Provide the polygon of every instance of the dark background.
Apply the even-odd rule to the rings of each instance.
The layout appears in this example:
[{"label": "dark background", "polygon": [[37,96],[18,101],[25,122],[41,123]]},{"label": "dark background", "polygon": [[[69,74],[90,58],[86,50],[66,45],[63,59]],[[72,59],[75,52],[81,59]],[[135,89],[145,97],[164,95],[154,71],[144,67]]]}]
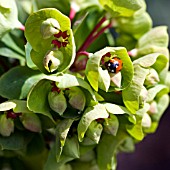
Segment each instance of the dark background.
[{"label": "dark background", "polygon": [[[118,157],[118,166],[117,170],[170,170],[170,107],[169,107],[161,118],[159,126],[156,132],[156,133],[148,135],[143,141],[136,145],[136,149],[135,149],[134,153],[125,154],[119,154]],[[161,25],[166,25],[169,27],[168,31],[170,35],[170,0],[147,0],[147,10],[150,14],[153,20],[153,24],[154,26]]]}]

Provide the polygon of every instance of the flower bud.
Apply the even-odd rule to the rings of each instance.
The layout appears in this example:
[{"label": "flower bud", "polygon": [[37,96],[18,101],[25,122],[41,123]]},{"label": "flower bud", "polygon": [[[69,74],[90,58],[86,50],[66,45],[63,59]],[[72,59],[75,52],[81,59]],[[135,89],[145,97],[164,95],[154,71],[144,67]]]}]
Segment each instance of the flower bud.
[{"label": "flower bud", "polygon": [[48,18],[47,20],[43,21],[41,26],[40,31],[42,35],[43,39],[47,39],[51,37],[53,35],[59,33],[60,29],[60,26],[57,20],[53,18]]},{"label": "flower bud", "polygon": [[78,87],[73,87],[69,89],[66,93],[68,92],[68,94],[69,102],[72,107],[81,111],[83,111],[86,103],[86,98],[82,90]]},{"label": "flower bud", "polygon": [[147,98],[148,93],[147,89],[143,86],[140,93],[139,100],[140,105],[143,105]]},{"label": "flower bud", "polygon": [[31,131],[34,132],[40,132],[42,131],[41,124],[39,117],[34,113],[33,112],[31,113],[22,113],[22,116],[20,116],[20,119],[23,125],[26,129]]},{"label": "flower bud", "polygon": [[160,80],[158,74],[155,69],[151,68],[149,74],[147,75],[144,83],[147,87],[156,85]]},{"label": "flower bud", "polygon": [[156,101],[152,101],[150,105],[150,109],[149,109],[148,113],[152,115],[158,113],[158,110]]},{"label": "flower bud", "polygon": [[59,94],[57,91],[52,91],[54,92],[49,92],[48,97],[48,101],[51,109],[61,115],[63,114],[67,107],[67,102],[65,97],[62,91],[61,90]]},{"label": "flower bud", "polygon": [[144,113],[142,120],[142,126],[147,128],[151,127],[151,123],[152,123],[150,116],[146,113]]},{"label": "flower bud", "polygon": [[0,134],[3,136],[10,136],[13,131],[14,133],[14,123],[13,119],[10,118],[8,119],[5,114],[1,114],[3,115],[0,115]]},{"label": "flower bud", "polygon": [[61,51],[57,50],[53,50],[53,51],[48,52],[44,58],[43,63],[45,68],[48,72],[52,72],[56,71],[59,66],[63,61],[63,53]]}]

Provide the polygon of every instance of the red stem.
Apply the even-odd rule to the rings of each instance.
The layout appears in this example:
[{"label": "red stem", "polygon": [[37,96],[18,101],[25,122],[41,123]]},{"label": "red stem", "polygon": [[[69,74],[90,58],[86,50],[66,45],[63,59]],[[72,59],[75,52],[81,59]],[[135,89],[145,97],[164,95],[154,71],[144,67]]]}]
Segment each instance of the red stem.
[{"label": "red stem", "polygon": [[84,55],[88,57],[89,55],[90,54],[86,51],[81,51],[77,53],[77,56]]},{"label": "red stem", "polygon": [[96,34],[92,37],[91,38],[89,41],[89,44],[87,45],[89,45],[95,40],[106,30],[112,26],[112,22],[109,23],[109,24],[104,27]]},{"label": "red stem", "polygon": [[88,36],[85,41],[82,45],[78,51],[78,52],[83,51],[85,51],[88,47],[90,45],[89,42],[92,37],[93,37],[96,32],[100,27],[106,20],[106,17],[103,17],[99,22]]}]

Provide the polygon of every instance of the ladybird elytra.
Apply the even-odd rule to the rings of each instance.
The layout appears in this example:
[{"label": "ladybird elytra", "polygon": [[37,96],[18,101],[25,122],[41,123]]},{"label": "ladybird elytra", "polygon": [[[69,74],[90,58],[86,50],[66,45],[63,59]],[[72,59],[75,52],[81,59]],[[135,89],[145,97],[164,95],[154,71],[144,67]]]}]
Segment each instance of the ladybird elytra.
[{"label": "ladybird elytra", "polygon": [[117,72],[121,71],[123,64],[121,59],[117,57],[115,57],[111,59],[105,63],[105,65],[108,71],[112,73],[119,73]]}]

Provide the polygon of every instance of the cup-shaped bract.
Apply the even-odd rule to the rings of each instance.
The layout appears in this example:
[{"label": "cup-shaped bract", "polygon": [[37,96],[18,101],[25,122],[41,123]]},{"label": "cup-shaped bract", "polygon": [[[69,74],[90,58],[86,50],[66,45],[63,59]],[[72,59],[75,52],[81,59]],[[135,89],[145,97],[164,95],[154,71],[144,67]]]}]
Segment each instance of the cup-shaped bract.
[{"label": "cup-shaped bract", "polygon": [[88,60],[85,72],[87,79],[96,92],[99,89],[101,89],[107,92],[107,91],[116,90],[121,90],[126,88],[131,82],[133,75],[133,66],[131,61],[125,48],[123,47],[107,47],[93,54]]},{"label": "cup-shaped bract", "polygon": [[[71,28],[70,19],[66,16],[56,9],[52,8],[46,8],[33,13],[29,16],[26,22],[25,29],[25,35],[27,40],[30,44],[32,48],[30,55],[31,59],[35,65],[39,68],[41,72],[47,74],[55,72],[62,72],[66,70],[73,63],[75,56],[75,46],[73,34]],[[47,65],[44,66],[44,58],[46,58],[47,53],[51,52],[50,51],[57,53],[57,51],[63,55],[63,61],[65,62],[59,63],[57,64],[57,68],[50,65],[53,68],[47,68]],[[54,54],[54,56],[56,55],[60,55],[58,54]]]}]

